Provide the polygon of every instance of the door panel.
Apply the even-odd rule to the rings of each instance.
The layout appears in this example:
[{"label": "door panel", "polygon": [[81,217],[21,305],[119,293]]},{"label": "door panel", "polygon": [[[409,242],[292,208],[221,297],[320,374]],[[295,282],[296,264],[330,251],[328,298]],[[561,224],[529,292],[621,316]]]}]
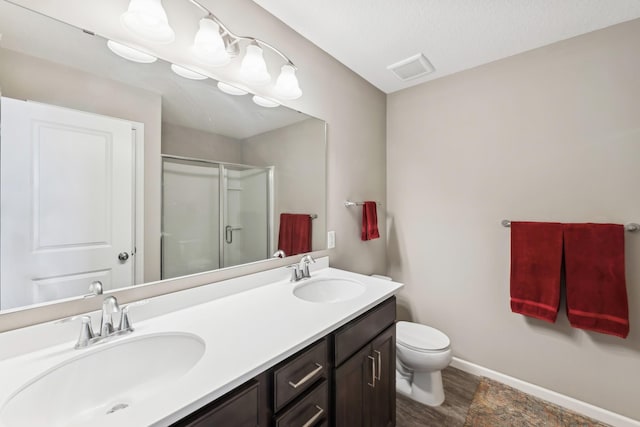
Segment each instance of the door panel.
[{"label": "door panel", "polygon": [[103,289],[111,289],[112,285],[111,270],[100,270],[87,273],[73,274],[66,276],[62,276],[45,279],[39,279],[33,280],[32,284],[33,294],[32,293],[33,303],[40,303],[48,301],[62,299],[80,295],[87,294],[87,283],[91,283],[95,281],[100,281],[103,285]]},{"label": "door panel", "polygon": [[371,346],[366,346],[336,369],[335,374],[335,425],[339,427],[360,427],[369,425],[370,414],[366,413],[369,409],[371,384],[373,383],[372,361],[369,357],[371,352]]},{"label": "door panel", "polygon": [[[67,297],[84,294],[95,277],[105,277],[104,290],[134,284],[134,240],[133,219],[134,151],[131,122],[38,103],[2,98],[0,193],[2,208],[0,212],[1,257],[0,304],[3,309],[43,302],[54,296]],[[128,261],[119,261],[118,256],[122,251],[130,255]]]},{"label": "door panel", "polygon": [[396,390],[395,379],[396,367],[395,324],[394,324],[377,337],[372,343],[372,355],[376,360],[376,380],[375,387],[371,390],[372,396],[372,401],[370,410],[373,415],[371,421],[371,426],[376,427],[390,427],[395,425],[395,416]]}]

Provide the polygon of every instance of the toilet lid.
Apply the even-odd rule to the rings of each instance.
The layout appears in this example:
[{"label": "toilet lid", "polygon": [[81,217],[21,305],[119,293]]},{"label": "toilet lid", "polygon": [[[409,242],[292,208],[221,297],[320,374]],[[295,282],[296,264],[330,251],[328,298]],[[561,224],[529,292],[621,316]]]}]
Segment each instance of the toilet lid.
[{"label": "toilet lid", "polygon": [[396,323],[396,341],[400,344],[412,349],[420,351],[429,351],[442,350],[448,348],[450,344],[449,338],[442,332],[434,328],[424,325],[410,322],[400,321]]}]

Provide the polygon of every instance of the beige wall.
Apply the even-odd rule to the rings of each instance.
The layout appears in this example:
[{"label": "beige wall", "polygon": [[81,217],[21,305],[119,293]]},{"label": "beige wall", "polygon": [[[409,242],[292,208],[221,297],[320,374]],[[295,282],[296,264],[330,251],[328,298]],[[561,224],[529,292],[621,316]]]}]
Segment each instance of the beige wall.
[{"label": "beige wall", "polygon": [[312,250],[321,250],[326,248],[326,229],[323,225],[326,220],[324,201],[326,197],[326,164],[323,160],[326,154],[325,133],[325,122],[311,118],[298,123],[248,138],[243,141],[243,163],[252,165],[275,166],[275,207],[274,230],[276,247],[278,238],[280,213],[306,213],[319,215],[312,223]]},{"label": "beige wall", "polygon": [[562,302],[558,321],[553,325],[509,312],[509,230],[500,226],[501,219],[578,222],[640,222],[639,182],[640,169],[640,19],[473,69],[388,96],[388,134],[389,273],[407,286],[400,296],[417,321],[439,328],[450,336],[455,356],[639,420],[637,389],[640,379],[640,235],[626,233],[627,284],[630,308],[631,332],[627,340],[570,328]]},{"label": "beige wall", "polygon": [[222,162],[237,163],[242,163],[242,154],[241,141],[231,138],[225,136],[162,122],[162,154],[167,154],[186,157],[190,157]]},{"label": "beige wall", "polygon": [[161,122],[161,100],[159,95],[142,90],[58,64],[5,49],[0,49],[0,88],[3,96],[31,100],[124,119],[144,123],[144,143],[145,147],[144,160],[144,209],[145,215],[144,248],[145,282],[158,280],[160,276],[160,203],[160,144]]}]

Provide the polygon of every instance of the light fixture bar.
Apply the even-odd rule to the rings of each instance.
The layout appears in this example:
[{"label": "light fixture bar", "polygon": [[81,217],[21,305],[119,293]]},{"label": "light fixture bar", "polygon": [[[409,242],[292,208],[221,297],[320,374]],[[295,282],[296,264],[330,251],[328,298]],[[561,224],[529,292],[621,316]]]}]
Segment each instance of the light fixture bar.
[{"label": "light fixture bar", "polygon": [[268,48],[277,54],[296,70],[297,70],[297,66],[281,51],[272,45],[260,39],[254,37],[237,35],[228,29],[221,20],[214,15],[211,11],[197,0],[187,0],[197,7],[203,12],[207,14],[207,18],[211,19],[218,24],[223,31],[221,35],[222,37],[227,36],[231,39],[230,45],[236,44],[240,40],[246,40]]}]

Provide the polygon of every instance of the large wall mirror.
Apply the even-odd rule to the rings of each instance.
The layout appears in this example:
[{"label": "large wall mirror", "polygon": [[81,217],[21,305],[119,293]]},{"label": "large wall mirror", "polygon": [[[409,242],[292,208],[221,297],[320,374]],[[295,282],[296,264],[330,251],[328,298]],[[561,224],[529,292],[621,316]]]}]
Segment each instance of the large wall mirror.
[{"label": "large wall mirror", "polygon": [[196,80],[177,75],[167,62],[132,63],[111,53],[104,38],[5,1],[0,0],[0,90],[2,96],[0,154],[0,309],[7,312],[88,294],[91,283],[100,282],[105,291],[176,277],[267,260],[282,248],[287,256],[326,249],[326,124],[321,120],[281,106],[270,108],[255,105],[249,96],[234,96],[221,92],[211,78]]}]

